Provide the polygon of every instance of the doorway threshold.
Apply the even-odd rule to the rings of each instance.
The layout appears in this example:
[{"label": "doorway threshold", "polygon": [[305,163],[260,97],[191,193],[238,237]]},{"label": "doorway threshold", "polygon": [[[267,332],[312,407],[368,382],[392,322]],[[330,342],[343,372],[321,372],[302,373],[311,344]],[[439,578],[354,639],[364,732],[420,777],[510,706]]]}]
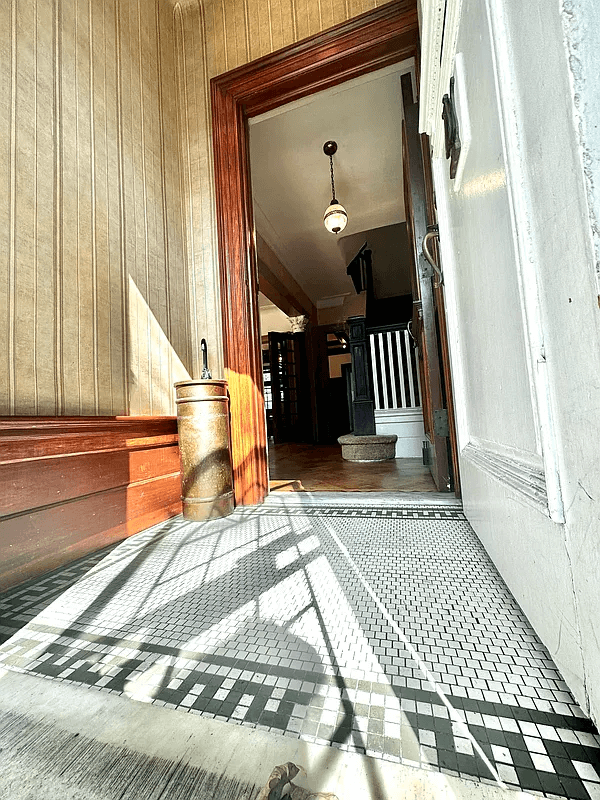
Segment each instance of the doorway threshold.
[{"label": "doorway threshold", "polygon": [[454,510],[462,510],[462,502],[454,494],[434,492],[336,492],[329,491],[319,492],[272,492],[264,499],[264,504],[273,507],[309,507],[313,506],[326,507],[346,507],[350,509],[362,508],[367,510],[376,509],[395,509],[421,507],[442,507]]}]

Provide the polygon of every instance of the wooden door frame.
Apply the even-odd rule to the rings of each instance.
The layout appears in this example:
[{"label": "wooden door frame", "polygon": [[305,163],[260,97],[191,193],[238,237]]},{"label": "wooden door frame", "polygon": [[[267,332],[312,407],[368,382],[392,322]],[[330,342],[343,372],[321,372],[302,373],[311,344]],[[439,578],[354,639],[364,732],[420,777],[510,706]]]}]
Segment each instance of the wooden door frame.
[{"label": "wooden door frame", "polygon": [[231,400],[231,436],[236,504],[259,504],[268,492],[265,419],[262,389],[262,367],[258,304],[258,277],[250,181],[247,119],[277,107],[365,74],[413,57],[418,66],[419,42],[416,0],[396,0],[316,35],[212,79],[211,86],[213,146],[222,316],[225,365]]}]

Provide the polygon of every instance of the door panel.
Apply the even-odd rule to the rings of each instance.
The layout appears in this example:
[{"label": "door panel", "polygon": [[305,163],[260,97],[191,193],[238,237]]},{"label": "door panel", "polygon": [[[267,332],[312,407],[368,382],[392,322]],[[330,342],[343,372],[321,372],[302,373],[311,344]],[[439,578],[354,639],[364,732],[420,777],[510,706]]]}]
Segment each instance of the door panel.
[{"label": "door panel", "polygon": [[[451,481],[452,487],[457,497],[461,497],[458,453],[450,363],[443,282],[434,279],[434,300],[440,359],[443,381],[442,386],[445,404],[448,415]],[[430,154],[429,137],[422,133],[421,138],[428,226],[437,226],[437,213]],[[440,260],[438,242],[434,239],[430,248],[433,252],[435,261],[439,266]]]},{"label": "door panel", "polygon": [[440,354],[438,326],[431,267],[424,258],[422,251],[422,242],[427,232],[428,214],[421,141],[418,131],[418,104],[411,104],[404,108],[403,141],[404,185],[407,226],[413,253],[413,296],[414,306],[412,328],[418,346],[425,433],[429,444],[429,467],[438,491],[450,491],[453,484],[449,457],[448,436],[440,435],[446,404]]}]

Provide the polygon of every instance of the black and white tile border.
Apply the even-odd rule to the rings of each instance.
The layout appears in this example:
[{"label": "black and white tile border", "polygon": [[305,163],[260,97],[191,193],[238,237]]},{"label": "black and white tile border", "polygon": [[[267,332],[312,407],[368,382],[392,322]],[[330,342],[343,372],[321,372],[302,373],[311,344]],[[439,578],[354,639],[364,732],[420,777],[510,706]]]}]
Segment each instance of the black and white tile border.
[{"label": "black and white tile border", "polygon": [[[417,507],[391,517],[389,508],[244,508],[226,520],[194,527],[178,519],[125,541],[0,650],[1,666],[123,694],[136,699],[388,759],[493,783],[487,760],[506,785],[560,797],[600,800],[600,740],[594,727],[576,705],[560,675],[458,509]],[[328,531],[335,530],[376,593],[403,630],[405,640],[400,642],[364,591]],[[19,602],[33,610],[37,596],[60,587],[60,570],[39,582],[0,597],[0,613],[18,615]],[[415,651],[429,672],[430,682],[411,656]],[[78,568],[71,566],[66,582],[76,580]]]}]

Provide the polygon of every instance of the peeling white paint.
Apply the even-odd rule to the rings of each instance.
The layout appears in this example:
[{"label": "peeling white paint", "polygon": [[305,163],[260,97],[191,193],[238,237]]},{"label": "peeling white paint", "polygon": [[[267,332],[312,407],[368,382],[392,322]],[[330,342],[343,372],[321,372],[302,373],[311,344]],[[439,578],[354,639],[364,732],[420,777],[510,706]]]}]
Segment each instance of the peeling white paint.
[{"label": "peeling white paint", "polygon": [[560,9],[564,38],[564,46],[568,60],[573,101],[570,105],[576,130],[583,172],[585,178],[590,230],[595,257],[596,286],[600,295],[600,130],[596,111],[600,86],[600,64],[598,56],[600,49],[600,5],[594,0],[562,0]]}]

